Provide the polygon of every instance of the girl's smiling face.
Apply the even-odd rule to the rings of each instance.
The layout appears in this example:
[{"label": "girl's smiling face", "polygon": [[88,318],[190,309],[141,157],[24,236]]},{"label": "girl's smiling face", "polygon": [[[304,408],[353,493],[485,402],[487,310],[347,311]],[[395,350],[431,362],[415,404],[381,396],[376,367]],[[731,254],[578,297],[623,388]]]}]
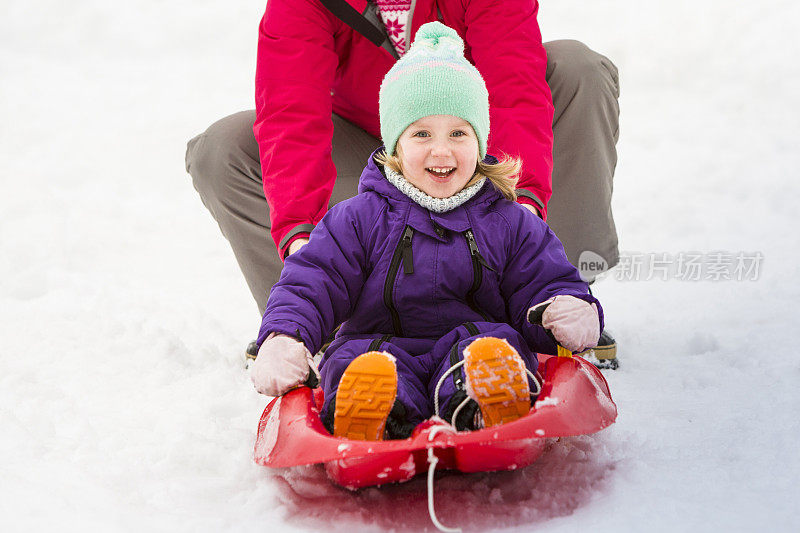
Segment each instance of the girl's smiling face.
[{"label": "girl's smiling face", "polygon": [[400,159],[404,177],[412,184],[430,196],[437,198],[447,198],[462,190],[474,175],[478,161],[479,146],[476,134],[469,122],[451,115],[432,115],[420,119],[411,124],[402,134],[397,141],[397,154]]}]

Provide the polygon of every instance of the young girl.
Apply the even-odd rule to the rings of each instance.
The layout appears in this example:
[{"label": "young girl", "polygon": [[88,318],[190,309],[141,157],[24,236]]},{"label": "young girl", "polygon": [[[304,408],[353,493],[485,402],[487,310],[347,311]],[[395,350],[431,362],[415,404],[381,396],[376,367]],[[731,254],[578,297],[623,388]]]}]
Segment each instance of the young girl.
[{"label": "young girl", "polygon": [[[258,392],[277,396],[304,382],[312,370],[319,375],[325,398],[320,417],[335,436],[371,440],[408,437],[416,425],[436,414],[461,430],[487,427],[515,420],[529,411],[538,352],[555,353],[556,347],[542,326],[528,324],[526,318],[529,308],[549,301],[542,322],[560,344],[576,352],[595,345],[602,328],[602,311],[573,266],[567,260],[561,243],[540,219],[514,200],[519,161],[508,158],[502,161],[486,155],[489,126],[488,92],[479,73],[463,56],[463,43],[454,30],[436,22],[422,25],[410,50],[387,73],[380,90],[381,135],[386,146],[375,151],[361,177],[358,196],[333,207],[311,234],[310,242],[287,259],[280,280],[272,289],[257,341],[261,347],[250,374]],[[340,323],[340,330],[323,356],[318,373],[311,357]]]}]

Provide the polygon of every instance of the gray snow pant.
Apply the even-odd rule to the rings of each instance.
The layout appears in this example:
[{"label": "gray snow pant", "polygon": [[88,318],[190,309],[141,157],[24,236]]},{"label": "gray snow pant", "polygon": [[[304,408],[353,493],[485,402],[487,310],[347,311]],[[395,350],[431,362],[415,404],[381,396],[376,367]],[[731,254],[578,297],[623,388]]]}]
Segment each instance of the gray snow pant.
[{"label": "gray snow pant", "polygon": [[[569,260],[590,278],[600,272],[596,260],[589,271],[578,264],[597,255],[605,262],[604,270],[618,263],[618,241],[611,208],[613,177],[617,159],[616,144],[618,138],[619,88],[617,68],[609,59],[573,39],[544,43],[548,58],[546,78],[552,93],[554,108],[554,165],[552,177],[553,193],[548,205],[548,223],[563,243]],[[215,122],[204,132],[189,141],[186,154],[186,167],[201,198],[231,245],[236,258],[261,313],[266,307],[269,291],[280,275],[282,263],[270,234],[269,206],[264,196],[258,147],[252,129],[255,119],[255,110],[238,112]],[[356,194],[359,177],[371,152],[381,144],[379,140],[335,114],[332,155],[338,176],[329,204],[333,205]]]}]

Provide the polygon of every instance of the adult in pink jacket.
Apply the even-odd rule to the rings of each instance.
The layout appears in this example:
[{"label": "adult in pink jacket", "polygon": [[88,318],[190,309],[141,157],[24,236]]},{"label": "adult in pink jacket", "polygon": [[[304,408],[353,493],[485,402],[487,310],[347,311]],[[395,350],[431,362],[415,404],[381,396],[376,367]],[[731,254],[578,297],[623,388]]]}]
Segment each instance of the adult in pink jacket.
[{"label": "adult in pink jacket", "polygon": [[[490,94],[491,129],[488,153],[498,155],[504,153],[521,157],[524,164],[518,185],[519,202],[547,221],[564,244],[568,257],[589,280],[618,261],[617,237],[610,206],[618,130],[618,74],[613,62],[576,41],[556,41],[543,44],[537,20],[538,1],[522,0],[269,0],[260,25],[256,75],[256,110],[237,113],[219,121],[190,141],[185,159],[196,188],[230,243],[261,313],[265,308],[269,289],[281,274],[281,258],[301,247],[332,204],[356,194],[358,179],[371,151],[379,146],[378,94],[381,81],[423,23],[438,20],[455,29],[466,44],[465,56],[481,71]],[[605,333],[597,355],[612,358],[616,352],[614,341]],[[383,31],[384,40],[380,42],[363,29]]]}]

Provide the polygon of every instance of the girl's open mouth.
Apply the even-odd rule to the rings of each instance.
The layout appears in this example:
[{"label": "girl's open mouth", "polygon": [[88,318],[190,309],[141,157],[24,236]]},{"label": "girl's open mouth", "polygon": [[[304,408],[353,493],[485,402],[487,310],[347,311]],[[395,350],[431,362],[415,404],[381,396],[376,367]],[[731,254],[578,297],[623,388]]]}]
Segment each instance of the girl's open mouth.
[{"label": "girl's open mouth", "polygon": [[426,169],[427,172],[434,177],[440,179],[447,179],[456,169],[453,167],[431,167]]}]

